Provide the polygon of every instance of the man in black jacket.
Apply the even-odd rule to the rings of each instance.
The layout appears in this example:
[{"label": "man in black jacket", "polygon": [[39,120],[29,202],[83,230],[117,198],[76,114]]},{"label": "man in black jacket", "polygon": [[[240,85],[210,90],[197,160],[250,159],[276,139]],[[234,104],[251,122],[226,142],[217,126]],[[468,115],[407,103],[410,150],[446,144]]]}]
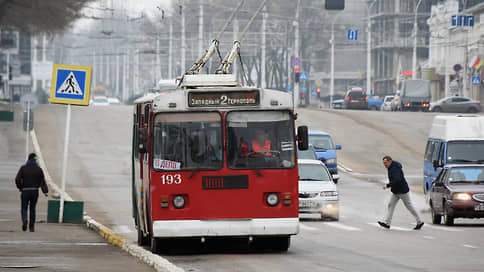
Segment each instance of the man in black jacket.
[{"label": "man in black jacket", "polygon": [[19,170],[16,177],[15,181],[17,187],[21,193],[21,206],[22,226],[22,230],[26,232],[27,226],[27,209],[29,208],[30,212],[29,221],[29,228],[30,232],[34,232],[35,219],[36,215],[36,205],[38,197],[38,188],[40,187],[42,191],[47,198],[48,194],[48,188],[45,181],[43,172],[41,168],[37,165],[36,158],[37,158],[35,153],[31,153],[28,157],[28,161]]},{"label": "man in black jacket", "polygon": [[394,162],[390,156],[385,156],[383,159],[383,165],[387,168],[388,174],[389,183],[384,185],[382,189],[391,188],[392,195],[388,205],[388,209],[387,214],[385,221],[378,221],[378,224],[383,227],[389,229],[392,219],[394,211],[396,205],[401,198],[405,206],[409,211],[415,218],[417,222],[417,224],[414,229],[419,230],[425,224],[421,220],[418,214],[413,206],[411,202],[409,191],[409,187],[402,170],[402,166],[399,162],[395,161]]}]

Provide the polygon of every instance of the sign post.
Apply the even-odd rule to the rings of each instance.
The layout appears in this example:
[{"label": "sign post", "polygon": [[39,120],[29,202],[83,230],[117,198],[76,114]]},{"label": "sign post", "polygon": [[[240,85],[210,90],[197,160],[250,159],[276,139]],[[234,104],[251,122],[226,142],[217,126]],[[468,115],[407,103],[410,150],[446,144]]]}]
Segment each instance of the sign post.
[{"label": "sign post", "polygon": [[28,159],[29,149],[29,134],[31,129],[30,125],[30,121],[31,117],[30,114],[31,110],[36,108],[38,104],[38,101],[36,96],[31,93],[27,93],[29,94],[24,94],[20,99],[20,103],[23,109],[27,111],[26,130],[26,159]]},{"label": "sign post", "polygon": [[59,210],[59,223],[63,223],[64,203],[64,198],[66,182],[66,177],[68,158],[68,146],[70,130],[71,108],[71,104],[87,106],[89,105],[89,98],[91,79],[91,67],[85,66],[64,65],[58,64],[54,64],[53,66],[51,94],[49,100],[52,103],[67,104],[66,126],[64,144],[62,177],[61,194]]}]

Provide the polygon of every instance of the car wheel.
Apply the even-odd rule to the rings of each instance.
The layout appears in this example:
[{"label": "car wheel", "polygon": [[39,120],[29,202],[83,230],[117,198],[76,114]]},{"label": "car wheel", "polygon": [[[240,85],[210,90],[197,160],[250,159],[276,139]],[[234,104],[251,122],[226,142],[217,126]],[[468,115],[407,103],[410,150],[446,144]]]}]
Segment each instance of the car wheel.
[{"label": "car wheel", "polygon": [[439,215],[437,214],[431,204],[431,210],[432,224],[440,224],[441,222],[441,215]]},{"label": "car wheel", "polygon": [[477,109],[473,107],[472,107],[470,108],[469,108],[468,112],[471,113],[477,113]]},{"label": "car wheel", "polygon": [[449,214],[447,205],[444,205],[444,221],[445,225],[450,226],[452,226],[454,223],[454,217],[450,216]]},{"label": "car wheel", "polygon": [[441,112],[441,108],[439,107],[434,107],[432,110],[432,112]]}]

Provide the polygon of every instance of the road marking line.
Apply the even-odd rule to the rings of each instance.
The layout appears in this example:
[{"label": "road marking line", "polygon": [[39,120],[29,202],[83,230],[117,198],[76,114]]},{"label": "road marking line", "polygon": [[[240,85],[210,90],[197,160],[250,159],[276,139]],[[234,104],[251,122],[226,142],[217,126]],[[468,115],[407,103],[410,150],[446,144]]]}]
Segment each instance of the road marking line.
[{"label": "road marking line", "polygon": [[478,249],[479,247],[467,244],[463,244],[462,246],[467,248]]},{"label": "road marking line", "polygon": [[423,236],[424,240],[425,239],[433,240],[437,238],[433,236],[432,236]]},{"label": "road marking line", "polygon": [[320,230],[317,228],[311,227],[301,223],[299,225],[301,229],[314,231],[316,230]]},{"label": "road marking line", "polygon": [[329,222],[325,225],[332,227],[341,229],[351,231],[361,231],[361,229],[359,228],[354,227],[350,226],[337,222]]},{"label": "road marking line", "polygon": [[0,241],[0,244],[7,245],[20,245],[24,244],[35,245],[66,246],[72,246],[70,245],[79,246],[105,246],[109,245],[109,243],[101,242],[59,242],[37,241],[33,241],[20,240],[16,241]]},{"label": "road marking line", "polygon": [[429,228],[443,231],[456,232],[460,232],[463,230],[457,229],[450,227],[437,226],[429,224],[426,224],[422,227],[425,228]]},{"label": "road marking line", "polygon": [[[413,229],[403,228],[395,226],[392,226],[391,225],[390,230],[405,231],[413,231]],[[384,229],[383,227],[379,226],[379,224],[377,223],[367,223],[370,225],[376,226],[380,228]]]}]

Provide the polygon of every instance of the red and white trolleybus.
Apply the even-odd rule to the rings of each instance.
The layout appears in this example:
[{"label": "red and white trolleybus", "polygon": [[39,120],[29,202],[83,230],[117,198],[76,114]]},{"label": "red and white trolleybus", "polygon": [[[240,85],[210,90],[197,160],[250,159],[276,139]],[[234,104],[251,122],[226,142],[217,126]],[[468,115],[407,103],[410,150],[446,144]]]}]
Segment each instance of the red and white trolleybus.
[{"label": "red and white trolleybus", "polygon": [[290,244],[290,236],[298,233],[298,188],[297,145],[302,149],[307,148],[307,127],[299,127],[296,140],[295,117],[291,95],[280,91],[239,86],[231,74],[214,75],[185,75],[182,84],[177,90],[143,97],[135,101],[133,136],[133,179],[132,186],[133,214],[138,232],[138,244],[151,245],[153,253],[170,246],[170,240],[181,238],[198,238],[202,241],[206,239],[223,237],[246,238],[251,242],[260,242],[276,250],[287,250]]}]

